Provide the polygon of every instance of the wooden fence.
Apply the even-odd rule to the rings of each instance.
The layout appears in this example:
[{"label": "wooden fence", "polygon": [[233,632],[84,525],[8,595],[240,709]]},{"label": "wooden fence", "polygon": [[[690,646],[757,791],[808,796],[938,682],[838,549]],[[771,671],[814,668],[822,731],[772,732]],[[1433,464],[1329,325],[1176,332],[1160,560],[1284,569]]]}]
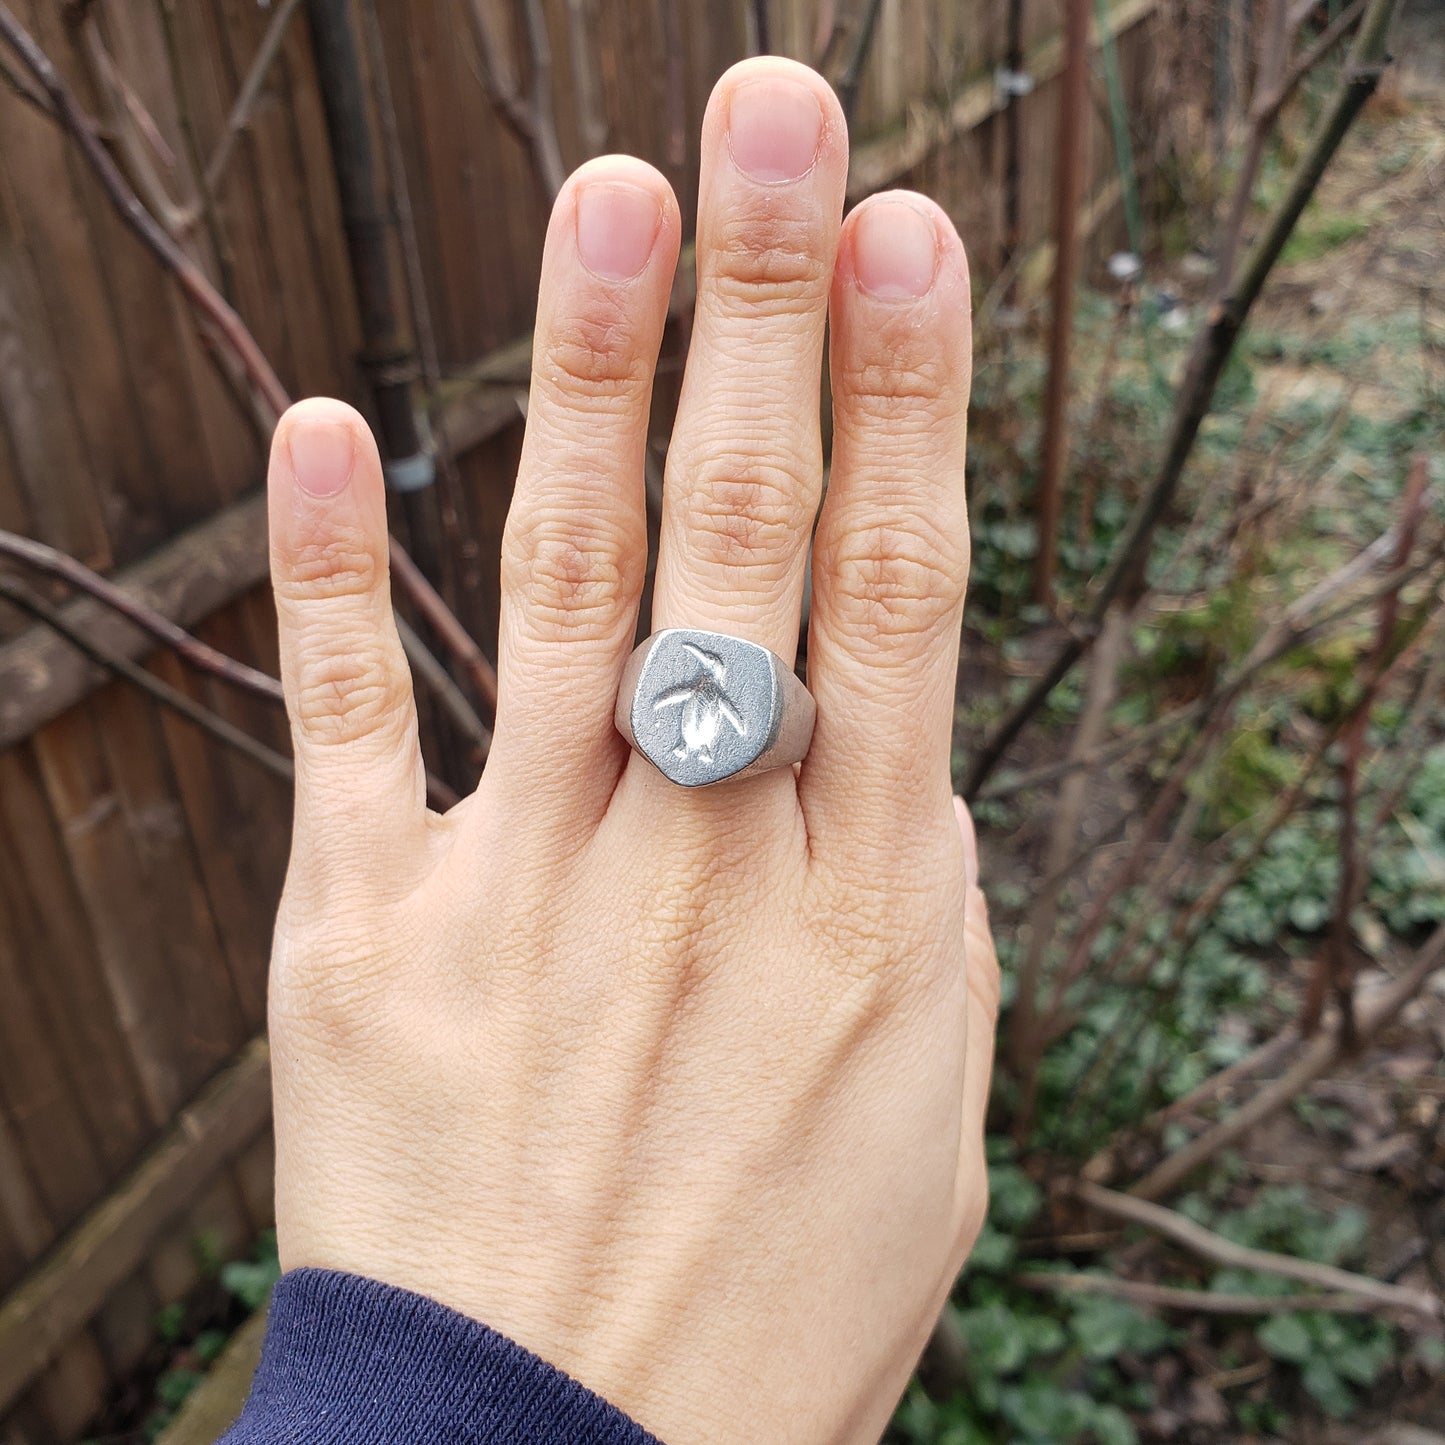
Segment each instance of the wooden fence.
[{"label": "wooden fence", "polygon": [[[0,1443],[30,1445],[78,1439],[154,1343],[157,1311],[195,1287],[207,1259],[239,1253],[271,1216],[264,985],[271,919],[285,863],[289,801],[286,787],[82,657],[58,636],[0,608]],[[263,441],[247,399],[211,356],[183,296],[111,209],[75,148],[30,99],[0,87],[0,526],[63,548],[236,657],[274,671],[274,625],[264,586]],[[305,6],[262,0],[11,0],[11,7],[75,88],[132,178],[250,327],[291,392],[341,394],[365,406],[359,316]],[[375,150],[388,164],[394,268],[411,293],[443,467],[437,487],[397,509],[396,524],[484,649],[496,635],[497,547],[519,445],[519,406],[547,196],[528,147],[500,118],[473,31],[473,0],[357,0],[353,20],[364,49]],[[858,84],[851,197],[899,183],[929,190],[955,214],[985,284],[1016,246],[1037,247],[1049,230],[1058,16],[1054,3],[1022,5],[1021,60],[1033,89],[1011,100],[994,75],[1009,57],[1009,0],[883,0]],[[760,11],[771,50],[813,60],[836,22],[830,64],[845,63],[869,0],[548,0],[553,99],[563,157],[570,166],[601,147],[637,152],[668,172],[687,212],[694,203],[698,121],[713,79],[757,42]],[[1114,0],[1105,27],[1117,40],[1129,109],[1147,159],[1181,22],[1157,0]],[[50,594],[79,627],[280,749],[287,734],[275,709],[194,674],[98,605]],[[1090,214],[1111,223],[1119,184],[1102,101],[1088,144]],[[297,11],[239,126],[232,114],[278,11]],[[483,0],[522,79],[528,53],[511,5]],[[664,365],[655,436],[665,442],[679,367]],[[1017,139],[1018,235],[1007,235],[1010,135]],[[465,773],[463,749],[432,719],[443,766]]]}]

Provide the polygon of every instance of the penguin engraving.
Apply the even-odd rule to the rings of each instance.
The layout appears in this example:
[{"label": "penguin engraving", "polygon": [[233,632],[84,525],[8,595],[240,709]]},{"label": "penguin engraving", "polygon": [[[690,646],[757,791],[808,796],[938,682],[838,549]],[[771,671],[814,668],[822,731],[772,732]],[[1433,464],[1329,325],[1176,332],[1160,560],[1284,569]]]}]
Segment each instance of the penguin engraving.
[{"label": "penguin engraving", "polygon": [[660,712],[672,708],[681,708],[681,744],[672,751],[675,758],[686,759],[696,753],[705,765],[713,763],[713,749],[725,721],[741,737],[747,737],[747,726],[725,692],[726,668],[721,658],[690,643],[683,643],[682,648],[698,660],[702,669],[693,681],[663,694],[653,704],[653,712]]}]

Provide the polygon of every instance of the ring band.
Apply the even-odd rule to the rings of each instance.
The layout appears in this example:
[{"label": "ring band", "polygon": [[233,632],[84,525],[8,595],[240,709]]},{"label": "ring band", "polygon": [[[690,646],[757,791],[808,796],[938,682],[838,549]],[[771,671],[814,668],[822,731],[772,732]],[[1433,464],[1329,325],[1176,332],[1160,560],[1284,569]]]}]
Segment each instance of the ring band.
[{"label": "ring band", "polygon": [[797,763],[805,757],[812,737],[817,708],[812,695],[783,660],[764,647],[727,634],[693,629],[667,629],[654,633],[634,651],[624,669],[615,710],[616,727],[630,745],[675,784],[698,787]]}]

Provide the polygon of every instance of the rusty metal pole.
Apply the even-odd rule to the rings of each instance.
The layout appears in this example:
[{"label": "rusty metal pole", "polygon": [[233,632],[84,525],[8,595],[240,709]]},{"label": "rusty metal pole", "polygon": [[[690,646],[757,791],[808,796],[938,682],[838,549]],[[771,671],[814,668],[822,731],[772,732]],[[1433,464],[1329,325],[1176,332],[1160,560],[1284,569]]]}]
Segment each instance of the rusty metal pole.
[{"label": "rusty metal pole", "polygon": [[1056,139],[1055,194],[1055,262],[1053,274],[1049,363],[1044,408],[1044,431],[1035,507],[1038,544],[1034,573],[1034,597],[1046,606],[1053,603],[1063,478],[1068,456],[1069,353],[1078,268],[1077,221],[1080,206],[1087,131],[1090,0],[1065,0],[1065,62],[1059,85]]}]

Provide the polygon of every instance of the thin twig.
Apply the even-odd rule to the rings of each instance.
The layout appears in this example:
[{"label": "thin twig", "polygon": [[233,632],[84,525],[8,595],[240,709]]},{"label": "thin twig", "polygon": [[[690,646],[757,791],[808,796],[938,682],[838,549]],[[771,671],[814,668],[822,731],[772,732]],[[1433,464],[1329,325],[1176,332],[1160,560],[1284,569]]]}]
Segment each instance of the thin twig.
[{"label": "thin twig", "polygon": [[107,101],[110,133],[132,179],[152,213],[170,235],[179,235],[194,222],[196,210],[173,199],[153,164],[149,132],[154,130],[154,122],[143,123],[137,114],[139,102],[119,72],[104,43],[95,10],[87,10],[78,22],[79,47],[89,66],[97,91]]},{"label": "thin twig", "polygon": [[1226,676],[1210,693],[1123,736],[1078,756],[1023,772],[1006,774],[981,788],[982,799],[1004,798],[1050,785],[1075,772],[1113,764],[1175,730],[1192,725],[1211,711],[1225,695],[1247,685],[1261,672],[1300,647],[1314,645],[1330,635],[1334,628],[1387,592],[1421,576],[1429,564],[1411,566],[1382,580],[1379,585],[1305,627],[1298,615],[1302,607],[1318,605],[1321,586],[1335,592],[1378,565],[1393,544],[1395,534],[1392,528],[1345,565],[1350,571],[1333,574],[1290,608],[1300,630],[1283,632],[1275,645],[1262,651],[1258,644],[1238,670]]},{"label": "thin twig", "polygon": [[0,596],[59,634],[90,660],[149,694],[155,701],[177,713],[219,741],[240,752],[279,778],[292,782],[294,774],[293,762],[129,659],[86,636],[66,619],[62,612],[23,585],[0,572]]},{"label": "thin twig", "polygon": [[1148,1307],[1196,1313],[1249,1316],[1308,1310],[1330,1313],[1361,1313],[1397,1307],[1356,1294],[1334,1292],[1321,1294],[1260,1295],[1218,1292],[1169,1286],[1099,1274],[1025,1271],[1013,1276],[1014,1283],[1033,1292],[1066,1294],[1097,1294],[1120,1298]]},{"label": "thin twig", "polygon": [[[1292,1026],[1286,1026],[1250,1054],[1212,1075],[1191,1091],[1168,1105],[1141,1126],[1141,1132],[1161,1132],[1168,1124],[1188,1118],[1254,1076],[1265,1071],[1284,1058],[1299,1041],[1298,1031]],[[1095,1182],[1102,1182],[1091,1173],[1086,1176]]]},{"label": "thin twig", "polygon": [[405,550],[392,538],[390,550],[390,574],[397,580],[419,614],[441,640],[453,658],[463,670],[488,710],[495,716],[498,693],[497,674],[476,643]]},{"label": "thin twig", "polygon": [[[201,704],[122,654],[86,636],[56,607],[25,586],[0,572],[0,596],[57,633],[96,665],[129,682],[227,747],[232,747],[274,775],[292,783],[296,775],[292,761]],[[428,770],[426,777],[426,803],[442,813],[460,803],[457,792]],[[189,641],[237,669],[252,670],[188,635]],[[229,669],[216,674],[232,682],[237,681]],[[196,656],[183,654],[190,663]],[[267,682],[276,682],[260,672]]]},{"label": "thin twig", "polygon": [[1373,817],[1366,831],[1364,849],[1367,854],[1373,853],[1380,831],[1394,813],[1406,791],[1417,776],[1433,736],[1431,725],[1433,712],[1445,687],[1445,647],[1437,647],[1429,655],[1430,659],[1406,708],[1406,717],[1402,721],[1403,735],[1397,733],[1389,749],[1391,756],[1403,756],[1405,761],[1379,797]]},{"label": "thin twig", "polygon": [[[1322,949],[1300,1013],[1301,1032],[1310,1036],[1319,1025],[1327,991],[1333,994],[1340,1010],[1339,1027],[1347,1049],[1355,1042],[1352,997],[1355,955],[1352,916],[1364,893],[1368,877],[1359,846],[1358,808],[1360,772],[1367,731],[1384,674],[1391,657],[1400,607],[1399,589],[1380,598],[1376,640],[1369,664],[1370,673],[1343,733],[1344,745],[1340,772],[1341,794],[1340,872],[1335,904],[1325,945]],[[1397,571],[1407,565],[1423,510],[1427,479],[1427,459],[1421,452],[1412,465],[1402,499],[1395,558]]]},{"label": "thin twig", "polygon": [[273,64],[280,53],[290,22],[301,0],[281,0],[262,39],[235,99],[224,130],[203,173],[203,187],[210,196],[215,195],[241,135],[249,124],[253,111]]},{"label": "thin twig", "polygon": [[881,7],[881,0],[861,0],[862,10],[849,59],[835,86],[847,124],[851,129],[864,67],[875,33]]},{"label": "thin twig", "polygon": [[[1116,1071],[1123,1059],[1130,1058],[1147,1023],[1144,987],[1171,947],[1184,960],[1207,928],[1220,901],[1262,855],[1269,840],[1302,800],[1309,776],[1321,762],[1331,741],[1348,725],[1352,713],[1339,720],[1318,742],[1294,786],[1283,794],[1248,850],[1220,873],[1208,889],[1186,909],[1173,909],[1174,920],[1168,933],[1155,941],[1140,960],[1125,971],[1115,971],[1111,980],[1125,989],[1135,1016],[1132,1031],[1125,1031],[1123,1018],[1099,1043],[1085,1079],[1078,1087],[1081,1093],[1107,1061]],[[1433,595],[1428,595],[1417,606],[1386,655],[1377,659],[1365,682],[1366,691],[1383,682],[1402,665],[1411,648],[1418,644],[1436,615]],[[1158,913],[1163,906],[1161,890],[1150,890],[1132,908],[1136,921],[1114,954],[1126,963],[1141,939],[1136,920]],[[1176,997],[1185,982],[1186,970],[1177,969],[1162,991],[1149,1000],[1156,1009]],[[1181,842],[1195,826],[1187,807],[1175,831],[1175,842]],[[1058,1038],[1077,1017],[1077,1009],[1066,1015],[1062,1011],[1050,1037]],[[1157,1081],[1157,1064],[1145,1087],[1152,1089]]]},{"label": "thin twig", "polygon": [[[1310,623],[1310,613],[1337,596],[1380,560],[1383,541],[1392,547],[1398,530],[1394,527],[1291,605],[1274,625],[1259,639],[1240,668],[1213,694],[1200,731],[1182,758],[1173,767],[1152,804],[1129,855],[1100,890],[1071,941],[1069,953],[1056,978],[1047,1017],[1055,1021],[1051,1037],[1057,1037],[1064,1024],[1063,1003],[1067,990],[1087,968],[1095,941],[1120,893],[1135,883],[1153,835],[1169,815],[1192,775],[1221,733],[1249,679],[1269,663],[1298,648],[1318,632],[1320,622]],[[1392,571],[1388,585],[1397,589],[1414,570],[1406,566]]]},{"label": "thin twig", "polygon": [[1238,1244],[1163,1206],[1087,1182],[1075,1182],[1069,1189],[1082,1203],[1101,1212],[1141,1225],[1199,1256],[1219,1265],[1291,1279],[1330,1292],[1347,1294],[1385,1306],[1440,1319],[1443,1303],[1433,1292],[1387,1283],[1333,1266]]},{"label": "thin twig", "polygon": [[290,398],[245,324],[152,213],[141,202],[102,144],[94,120],[82,109],[50,59],[16,18],[6,2],[0,0],[0,33],[48,96],[58,123],[74,138],[114,208],[168,271],[174,275],[191,303],[213,323],[240,359],[249,380],[276,418],[285,410]]},{"label": "thin twig", "polygon": [[595,49],[590,32],[590,0],[567,0],[569,27],[569,46],[574,92],[578,108],[579,128],[588,157],[600,154],[607,144],[608,127],[595,64]]},{"label": "thin twig", "polygon": [[484,88],[503,120],[531,150],[538,174],[549,201],[556,197],[566,179],[552,99],[552,58],[545,13],[539,0],[521,0],[531,62],[530,89],[524,100],[521,85],[509,60],[491,8],[495,0],[470,0],[470,12],[480,53]]},{"label": "thin twig", "polygon": [[[1199,1168],[1254,1127],[1283,1108],[1340,1061],[1346,1051],[1337,1033],[1319,1033],[1285,1073],[1256,1093],[1234,1113],[1161,1162],[1129,1191],[1139,1199],[1152,1200],[1166,1196]],[[1357,1011],[1357,1042],[1364,1044],[1391,1022],[1445,960],[1445,923],[1430,936],[1408,968],[1375,994],[1362,1000]]]},{"label": "thin twig", "polygon": [[460,689],[441,663],[401,615],[397,614],[395,619],[401,643],[414,673],[425,681],[429,690],[466,739],[472,744],[480,762],[484,762],[490,749],[492,736]]},{"label": "thin twig", "polygon": [[69,554],[38,541],[0,529],[0,554],[60,579],[68,585],[95,598],[177,653],[184,661],[254,695],[278,703],[283,700],[281,685],[276,679],[217,650]]},{"label": "thin twig", "polygon": [[1284,71],[1286,44],[1286,0],[1267,0],[1247,146],[1234,186],[1229,209],[1217,247],[1218,256],[1214,294],[1215,299],[1225,296],[1233,278],[1235,261],[1253,196],[1254,187],[1277,109],[1271,109],[1268,102],[1279,88]]},{"label": "thin twig", "polygon": [[[1030,910],[1028,944],[1018,975],[1018,985],[1010,1020],[1010,1053],[1014,1068],[1022,1083],[1022,1100],[1015,1120],[1017,1137],[1026,1138],[1032,1123],[1037,1068],[1044,1043],[1037,1012],[1040,981],[1046,953],[1053,939],[1066,865],[1074,849],[1092,775],[1078,771],[1065,781],[1052,822],[1044,863],[1044,878],[1038,899]],[[1106,621],[1104,635],[1093,658],[1085,704],[1072,746],[1073,755],[1093,750],[1102,732],[1115,696],[1128,633],[1128,617],[1123,609],[1115,609]]]}]

